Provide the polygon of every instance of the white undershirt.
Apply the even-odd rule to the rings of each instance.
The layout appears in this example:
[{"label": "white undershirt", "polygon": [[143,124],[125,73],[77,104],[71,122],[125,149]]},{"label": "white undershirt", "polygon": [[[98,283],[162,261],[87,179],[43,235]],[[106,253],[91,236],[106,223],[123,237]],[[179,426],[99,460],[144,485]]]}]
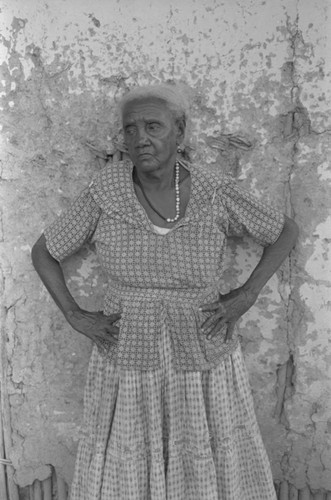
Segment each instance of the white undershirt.
[{"label": "white undershirt", "polygon": [[166,234],[170,231],[171,231],[172,228],[165,228],[152,224],[153,228],[155,231],[157,233],[161,235],[165,235]]}]

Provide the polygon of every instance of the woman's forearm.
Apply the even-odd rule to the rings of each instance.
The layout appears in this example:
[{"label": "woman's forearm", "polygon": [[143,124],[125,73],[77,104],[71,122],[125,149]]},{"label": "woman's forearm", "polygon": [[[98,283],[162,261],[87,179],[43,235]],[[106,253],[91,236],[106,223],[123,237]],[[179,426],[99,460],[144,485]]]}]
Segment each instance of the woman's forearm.
[{"label": "woman's forearm", "polygon": [[33,264],[37,272],[45,286],[57,305],[65,316],[70,311],[79,310],[79,307],[70,293],[66,285],[62,269],[58,261],[53,258],[47,249],[45,237],[42,235],[33,247],[31,255]]},{"label": "woman's forearm", "polygon": [[32,260],[35,268],[45,286],[56,303],[73,329],[89,338],[98,344],[101,349],[105,349],[104,345],[104,341],[117,344],[119,333],[119,328],[113,324],[120,319],[121,315],[117,313],[105,316],[102,311],[92,312],[81,309],[75,301],[67,288],[62,270],[58,261],[52,257],[47,248],[44,235],[42,235],[32,248]]},{"label": "woman's forearm", "polygon": [[249,278],[243,286],[244,290],[257,296],[263,287],[284,261],[294,246],[298,236],[298,225],[291,219],[286,216],[283,230],[276,242],[266,248],[265,246],[261,259]]}]

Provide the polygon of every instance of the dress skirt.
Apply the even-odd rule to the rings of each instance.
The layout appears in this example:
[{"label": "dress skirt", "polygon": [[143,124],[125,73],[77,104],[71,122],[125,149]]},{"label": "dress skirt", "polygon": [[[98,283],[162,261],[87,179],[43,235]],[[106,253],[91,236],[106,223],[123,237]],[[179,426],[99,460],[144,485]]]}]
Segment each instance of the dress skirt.
[{"label": "dress skirt", "polygon": [[215,368],[207,371],[176,371],[172,363],[169,333],[164,326],[160,338],[160,348],[161,360],[159,368],[153,371],[124,370],[115,366],[94,348],[92,353],[85,392],[84,409],[84,425],[78,450],[74,477],[71,489],[71,500],[276,500],[270,467],[255,416],[252,398],[245,366],[240,346]]}]

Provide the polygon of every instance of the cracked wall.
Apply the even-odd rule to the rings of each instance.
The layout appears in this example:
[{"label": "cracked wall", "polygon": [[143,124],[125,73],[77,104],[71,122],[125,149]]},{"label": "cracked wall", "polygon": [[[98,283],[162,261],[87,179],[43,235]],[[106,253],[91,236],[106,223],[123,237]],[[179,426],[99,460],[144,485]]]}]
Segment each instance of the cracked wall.
[{"label": "cracked wall", "polygon": [[[307,0],[193,1],[168,2],[143,0],[112,1],[19,0],[1,2],[1,57],[2,133],[1,196],[4,201],[1,222],[3,312],[2,316],[2,399],[6,458],[14,464],[8,468],[10,479],[22,487],[50,477],[53,469],[70,484],[82,413],[82,395],[91,344],[68,327],[35,275],[30,262],[30,248],[44,227],[67,205],[100,166],[100,160],[116,155],[120,138],[113,101],[127,88],[140,83],[178,80],[191,98],[192,111],[187,148],[195,161],[202,160],[233,175],[242,185],[295,218],[300,227],[300,239],[289,260],[267,284],[254,308],[245,315],[240,326],[259,420],[272,465],[275,481],[285,480],[298,488],[331,490],[331,448],[330,245],[330,167],[326,159],[330,141],[330,75],[327,31],[328,1]],[[84,308],[99,307],[104,282],[92,248],[88,247],[64,266],[71,288]],[[232,242],[225,282],[229,288],[243,281],[256,262],[261,250],[251,242]]]}]

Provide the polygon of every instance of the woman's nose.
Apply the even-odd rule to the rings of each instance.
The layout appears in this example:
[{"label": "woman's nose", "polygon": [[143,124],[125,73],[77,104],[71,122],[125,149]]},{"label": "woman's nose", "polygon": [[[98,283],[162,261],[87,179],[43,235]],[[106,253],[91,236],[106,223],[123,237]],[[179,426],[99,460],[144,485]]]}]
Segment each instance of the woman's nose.
[{"label": "woman's nose", "polygon": [[147,133],[145,129],[143,128],[139,128],[141,129],[138,129],[137,139],[137,143],[140,145],[144,145],[149,143],[149,138]]}]

